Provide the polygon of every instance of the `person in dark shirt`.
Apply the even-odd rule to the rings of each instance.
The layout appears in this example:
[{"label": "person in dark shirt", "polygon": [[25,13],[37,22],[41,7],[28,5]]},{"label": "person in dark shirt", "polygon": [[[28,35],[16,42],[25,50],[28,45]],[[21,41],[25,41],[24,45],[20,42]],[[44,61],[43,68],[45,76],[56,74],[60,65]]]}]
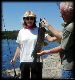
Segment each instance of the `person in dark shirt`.
[{"label": "person in dark shirt", "polygon": [[61,44],[57,47],[53,48],[49,50],[44,50],[39,53],[37,53],[38,55],[51,54],[55,53],[60,52],[61,62],[62,66],[61,70],[62,68],[62,74],[61,79],[67,79],[74,78],[73,68],[74,66],[73,54],[74,52],[73,53],[74,49],[74,38],[73,40],[74,33],[74,29],[73,14],[73,2],[60,2],[60,12],[62,17],[64,21],[64,28],[61,33],[60,31],[59,31],[54,28],[50,25],[48,23],[46,19],[44,19],[41,21],[41,25],[50,31],[51,31],[54,36],[55,37],[47,36],[47,39],[50,41],[61,40]]}]

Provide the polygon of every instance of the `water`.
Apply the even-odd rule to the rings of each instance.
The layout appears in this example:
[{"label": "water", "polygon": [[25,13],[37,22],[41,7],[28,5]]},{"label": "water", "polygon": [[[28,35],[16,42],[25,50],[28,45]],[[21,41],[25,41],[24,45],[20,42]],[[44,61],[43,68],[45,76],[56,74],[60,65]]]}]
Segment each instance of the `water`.
[{"label": "water", "polygon": [[[12,64],[10,64],[11,59],[13,58],[17,45],[15,40],[2,40],[2,71],[8,69],[12,69],[13,68]],[[58,46],[59,44],[55,42],[48,42],[50,43],[46,46],[42,48],[46,50],[47,49],[48,49]],[[16,64],[13,66],[16,68],[20,66],[19,59],[19,57],[16,61]],[[44,55],[43,58],[45,58],[49,55]]]},{"label": "water", "polygon": [[[10,64],[10,62],[14,55],[17,45],[15,40],[7,40],[9,41],[6,40],[2,40],[2,70],[11,69],[13,68],[12,64]],[[18,60],[17,58],[16,63],[14,66],[16,69],[19,65],[19,58]]]}]

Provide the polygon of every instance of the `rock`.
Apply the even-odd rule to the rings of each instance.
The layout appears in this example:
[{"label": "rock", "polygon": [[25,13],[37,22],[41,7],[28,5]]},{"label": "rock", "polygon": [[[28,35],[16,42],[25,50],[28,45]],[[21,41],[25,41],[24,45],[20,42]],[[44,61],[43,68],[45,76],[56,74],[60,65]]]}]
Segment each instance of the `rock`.
[{"label": "rock", "polygon": [[[9,77],[14,77],[15,73],[14,74],[14,69],[10,69],[10,71],[8,68],[7,70],[2,72],[2,73],[7,75]],[[21,73],[19,68],[15,68],[16,74],[18,77],[22,77],[20,75]]]}]

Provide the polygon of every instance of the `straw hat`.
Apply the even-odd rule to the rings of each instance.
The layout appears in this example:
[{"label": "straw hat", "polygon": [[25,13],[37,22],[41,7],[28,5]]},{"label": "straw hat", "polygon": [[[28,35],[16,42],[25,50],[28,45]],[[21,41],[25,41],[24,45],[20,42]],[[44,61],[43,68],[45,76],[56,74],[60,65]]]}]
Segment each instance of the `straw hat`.
[{"label": "straw hat", "polygon": [[36,17],[36,15],[31,11],[27,11],[25,12],[23,17]]}]

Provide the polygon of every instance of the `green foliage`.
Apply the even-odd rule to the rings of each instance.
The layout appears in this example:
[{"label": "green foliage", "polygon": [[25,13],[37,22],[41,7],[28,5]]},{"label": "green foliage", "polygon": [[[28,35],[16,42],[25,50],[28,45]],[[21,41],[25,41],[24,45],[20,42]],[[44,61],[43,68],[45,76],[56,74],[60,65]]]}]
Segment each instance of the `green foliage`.
[{"label": "green foliage", "polygon": [[2,31],[2,39],[16,39],[18,34],[19,30],[15,31]]}]

